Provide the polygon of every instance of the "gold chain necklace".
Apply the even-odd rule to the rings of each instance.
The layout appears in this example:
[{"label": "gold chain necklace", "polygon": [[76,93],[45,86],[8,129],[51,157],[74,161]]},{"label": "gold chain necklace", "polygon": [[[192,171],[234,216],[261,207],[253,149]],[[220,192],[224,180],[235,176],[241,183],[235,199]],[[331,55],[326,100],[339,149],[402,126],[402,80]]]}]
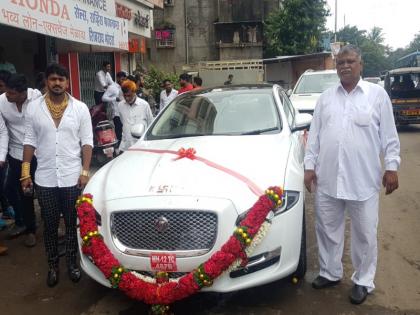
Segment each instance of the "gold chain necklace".
[{"label": "gold chain necklace", "polygon": [[52,118],[57,120],[60,119],[61,119],[68,104],[68,96],[65,94],[64,100],[59,104],[54,104],[51,100],[49,96],[49,94],[48,93],[45,97],[45,101],[48,108],[51,114]]}]

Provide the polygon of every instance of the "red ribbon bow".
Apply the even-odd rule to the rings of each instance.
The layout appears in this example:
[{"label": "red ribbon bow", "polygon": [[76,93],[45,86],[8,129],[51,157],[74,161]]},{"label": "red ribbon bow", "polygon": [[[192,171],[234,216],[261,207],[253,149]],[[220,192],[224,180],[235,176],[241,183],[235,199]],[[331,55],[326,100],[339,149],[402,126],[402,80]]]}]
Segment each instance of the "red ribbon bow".
[{"label": "red ribbon bow", "polygon": [[174,159],[176,160],[184,158],[187,158],[192,160],[196,159],[196,150],[193,148],[186,149],[182,148],[177,151],[177,153],[178,157]]}]

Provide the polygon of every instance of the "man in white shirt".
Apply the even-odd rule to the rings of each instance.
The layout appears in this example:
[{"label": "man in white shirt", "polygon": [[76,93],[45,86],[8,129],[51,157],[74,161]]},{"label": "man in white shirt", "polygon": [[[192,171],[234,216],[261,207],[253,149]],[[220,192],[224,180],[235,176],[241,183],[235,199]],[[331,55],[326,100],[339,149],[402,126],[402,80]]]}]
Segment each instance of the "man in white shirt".
[{"label": "man in white shirt", "polygon": [[61,214],[63,214],[66,230],[65,240],[66,260],[69,278],[74,282],[78,282],[81,274],[76,262],[77,256],[77,216],[75,204],[80,192],[88,182],[93,143],[92,125],[89,111],[86,105],[65,92],[69,83],[69,74],[67,69],[57,64],[52,64],[47,67],[45,73],[47,80],[47,93],[33,102],[27,113],[24,146],[21,183],[24,190],[33,186],[32,178],[28,171],[30,161],[36,149],[38,164],[35,180],[37,194],[44,223],[44,242],[49,267],[47,279],[47,285],[51,287],[57,285],[59,276],[58,269],[59,264],[58,245],[58,228]]},{"label": "man in white shirt", "polygon": [[114,82],[110,74],[111,70],[111,63],[107,61],[104,61],[103,64],[102,69],[96,73],[94,84],[94,94],[95,104],[97,105],[101,103],[103,95],[108,86],[109,86]]},{"label": "man in white shirt", "polygon": [[163,84],[164,88],[165,89],[161,91],[160,98],[159,111],[160,111],[165,107],[178,95],[178,91],[174,89],[170,80],[164,80]]},{"label": "man in white shirt", "polygon": [[135,83],[130,80],[126,80],[122,85],[122,91],[125,99],[118,104],[118,109],[123,126],[122,139],[120,146],[120,151],[125,151],[134,144],[138,139],[134,138],[131,134],[131,128],[141,123],[144,124],[145,129],[149,126],[153,119],[152,113],[149,104],[144,100],[136,96],[136,92],[137,88]]},{"label": "man in white shirt", "polygon": [[[8,146],[8,133],[7,128],[3,119],[1,115],[0,116],[0,171],[2,174],[1,178],[3,179],[3,174],[5,166]],[[0,243],[0,255],[2,255],[6,253],[8,249],[8,248]],[[3,184],[4,183],[0,183],[2,186]],[[2,190],[0,193],[3,194]],[[3,211],[5,210],[7,209],[3,209]]]},{"label": "man in white shirt", "polygon": [[[378,85],[361,80],[362,63],[360,50],[352,45],[347,45],[339,51],[336,62],[337,71],[341,82],[325,91],[321,96],[316,106],[310,130],[305,157],[305,185],[310,192],[315,190],[316,232],[319,250],[320,273],[311,285],[316,289],[337,285],[343,276],[342,257],[344,241],[345,219],[345,208],[351,219],[351,255],[354,272],[352,276],[353,286],[349,300],[354,304],[363,303],[369,293],[375,288],[374,282],[377,260],[377,236],[379,192],[382,184],[386,189],[386,194],[392,193],[398,186],[397,170],[400,164],[400,144],[394,121],[392,105],[388,96],[384,89]],[[385,172],[382,177],[381,154],[385,163]]]},{"label": "man in white shirt", "polygon": [[[33,197],[33,193],[24,193],[19,182],[23,153],[23,144],[25,128],[25,116],[31,101],[37,98],[41,95],[39,91],[28,88],[28,83],[24,74],[12,74],[6,82],[6,92],[0,96],[0,112],[6,124],[9,133],[8,152],[7,158],[9,166],[9,172],[7,181],[8,197],[11,204],[15,212],[15,225],[9,232],[9,238],[16,237],[26,232],[24,244],[29,247],[36,246],[36,240],[35,236],[36,228],[36,224]],[[32,160],[32,175],[36,168],[36,160],[34,156]]]},{"label": "man in white shirt", "polygon": [[121,85],[127,78],[127,74],[123,71],[116,73],[117,83],[114,83],[109,86],[102,97],[102,101],[107,104],[107,112],[109,119],[112,119],[114,123],[117,139],[121,141],[122,133],[122,125],[118,109],[118,103],[124,99],[122,90],[121,89]]}]

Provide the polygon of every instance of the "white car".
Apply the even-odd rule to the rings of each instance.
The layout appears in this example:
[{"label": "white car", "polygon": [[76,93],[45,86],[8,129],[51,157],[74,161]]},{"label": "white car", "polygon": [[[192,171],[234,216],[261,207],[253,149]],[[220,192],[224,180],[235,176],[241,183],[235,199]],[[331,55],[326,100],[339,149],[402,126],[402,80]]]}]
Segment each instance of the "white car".
[{"label": "white car", "polygon": [[[292,275],[302,278],[306,271],[306,244],[304,212],[304,192],[303,175],[304,139],[302,130],[309,126],[313,116],[296,112],[284,91],[277,84],[232,86],[196,91],[179,96],[160,113],[152,124],[133,147],[101,168],[90,180],[84,192],[92,194],[99,231],[106,245],[125,268],[147,275],[157,271],[151,257],[166,257],[176,264],[176,270],[171,270],[170,277],[176,278],[190,272],[209,259],[229,238],[238,224],[258,198],[241,177],[245,177],[263,190],[271,186],[281,186],[285,191],[282,206],[276,209],[271,219],[272,224],[265,237],[255,249],[246,266],[221,275],[206,291],[227,292],[257,286]],[[81,266],[88,275],[105,286],[110,286],[109,282],[87,256],[81,252]],[[196,156],[208,161],[187,158],[179,159],[175,153],[182,149],[194,148]],[[142,133],[141,128],[132,134]]]},{"label": "white car", "polygon": [[290,99],[297,110],[302,113],[306,113],[313,114],[317,101],[320,96],[325,90],[339,82],[339,78],[337,74],[336,70],[323,70],[319,71],[307,70],[301,76],[297,82],[293,90],[290,95]]}]

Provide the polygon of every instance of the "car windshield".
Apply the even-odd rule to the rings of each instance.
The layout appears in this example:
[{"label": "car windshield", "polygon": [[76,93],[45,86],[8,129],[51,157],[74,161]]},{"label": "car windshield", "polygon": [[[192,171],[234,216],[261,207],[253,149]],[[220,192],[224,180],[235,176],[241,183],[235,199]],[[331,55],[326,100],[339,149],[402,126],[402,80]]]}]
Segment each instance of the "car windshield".
[{"label": "car windshield", "polygon": [[334,73],[318,73],[320,74],[315,74],[303,75],[296,88],[294,94],[317,93],[321,93],[330,87],[334,85],[339,82],[338,74]]},{"label": "car windshield", "polygon": [[279,115],[272,92],[271,88],[248,89],[238,89],[228,90],[216,89],[205,91],[199,94],[187,94],[176,99],[167,107],[162,115],[158,117],[149,130],[146,136],[147,140],[164,139],[197,136],[236,135],[250,135],[280,132],[281,126]]}]

